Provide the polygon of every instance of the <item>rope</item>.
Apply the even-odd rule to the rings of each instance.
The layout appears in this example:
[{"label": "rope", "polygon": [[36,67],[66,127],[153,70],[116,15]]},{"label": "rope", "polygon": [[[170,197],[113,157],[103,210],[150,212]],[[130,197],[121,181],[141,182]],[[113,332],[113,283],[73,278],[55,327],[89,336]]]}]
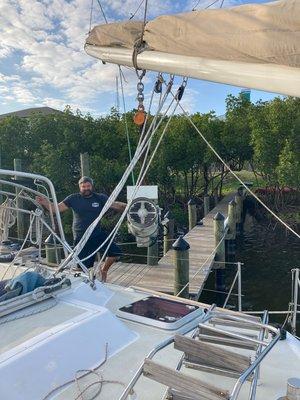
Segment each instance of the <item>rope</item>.
[{"label": "rope", "polygon": [[108,23],[108,21],[105,14],[104,10],[100,1],[101,0],[97,0],[99,6],[104,19],[106,24]]},{"label": "rope", "polygon": [[[19,255],[21,251],[22,251],[24,247],[26,242],[28,241],[31,230],[34,220],[34,218],[31,218],[28,230],[24,240],[20,248],[16,254],[14,259],[10,262],[3,274],[1,280],[5,280],[4,279],[8,271],[12,266],[14,264],[15,260]],[[17,269],[16,267],[15,270],[11,278],[11,279],[15,276]]]},{"label": "rope", "polygon": [[142,0],[138,6],[135,12],[133,13],[131,13],[131,15],[129,19],[130,20],[132,20],[135,16],[143,4],[145,0]]},{"label": "rope", "polygon": [[16,220],[16,214],[15,205],[13,200],[7,197],[5,201],[0,205],[0,242],[1,242],[8,239],[8,237],[9,229],[15,224]]},{"label": "rope", "polygon": [[91,0],[90,16],[89,25],[89,34],[91,31],[92,24],[93,12],[93,4],[94,0]]},{"label": "rope", "polygon": [[[125,386],[123,382],[115,380],[105,380],[102,376],[97,370],[103,366],[107,362],[108,356],[108,342],[105,345],[105,356],[104,360],[100,363],[93,369],[81,369],[76,371],[74,378],[58,386],[49,392],[42,400],[46,400],[48,399],[59,390],[64,388],[72,383],[76,383],[77,388],[80,393],[73,399],[76,400],[83,399],[83,394],[87,392],[90,388],[96,385],[99,385],[99,389],[88,400],[92,400],[99,396],[102,390],[103,384],[107,383],[116,384],[120,385]],[[84,389],[81,389],[79,381],[83,378],[92,374],[96,375],[98,379],[85,387]]]},{"label": "rope", "polygon": [[[125,124],[125,129],[127,140],[128,149],[129,155],[129,159],[131,163],[132,160],[132,156],[131,145],[129,135],[128,125],[127,121],[126,110],[125,98],[124,93],[123,81],[123,77],[121,72],[121,68],[119,65],[119,72],[121,89],[122,97],[123,108]],[[135,185],[134,173],[132,169],[131,173],[132,181],[132,185]]]},{"label": "rope", "polygon": [[[141,171],[135,188],[131,199],[124,211],[118,223],[115,228],[115,232],[113,233],[109,244],[100,261],[100,262],[95,271],[97,273],[100,264],[104,259],[108,250],[108,249],[112,242],[121,224],[125,217],[130,206],[130,204],[136,193],[148,170],[157,151],[163,138],[171,120],[177,108],[178,104],[180,100],[178,99],[175,106],[171,116],[168,120],[168,121],[159,139],[148,163],[148,164],[145,168],[144,172],[142,173],[141,174],[142,170]],[[174,102],[172,101],[171,105]]]},{"label": "rope", "polygon": [[[147,144],[156,131],[163,120],[164,116],[166,115],[174,100],[173,99],[169,106],[161,117],[161,119],[154,129],[153,128],[157,118],[157,116],[161,110],[163,103],[157,111],[156,116],[152,121],[148,130],[141,140],[137,147],[135,154],[133,157],[132,161],[128,166],[121,179],[119,183],[114,190],[96,220],[92,223],[83,236],[80,241],[77,245],[65,260],[60,267],[61,269],[68,264],[73,256],[78,256],[78,255],[89,238],[91,234],[95,228],[101,220],[103,216],[111,206],[116,199],[126,182],[132,170],[135,166],[146,148]],[[106,243],[110,236],[109,236],[105,242],[88,257],[85,259],[87,259],[96,253]],[[170,91],[170,82],[164,97],[165,101]],[[123,219],[128,210],[130,203],[129,203],[123,213],[121,219],[123,215]],[[139,186],[136,186],[135,191],[133,194],[134,195]],[[115,230],[110,233],[113,234]]]},{"label": "rope", "polygon": [[[189,121],[194,128],[198,133],[202,139],[210,149],[226,168],[240,183],[266,210],[284,226],[291,232],[299,239],[300,239],[300,235],[284,221],[273,211],[246,185],[230,167],[214,148],[205,137],[197,127],[188,113],[180,103],[179,106],[183,112],[185,116]],[[176,94],[175,96],[171,91],[172,96],[175,98]]]}]

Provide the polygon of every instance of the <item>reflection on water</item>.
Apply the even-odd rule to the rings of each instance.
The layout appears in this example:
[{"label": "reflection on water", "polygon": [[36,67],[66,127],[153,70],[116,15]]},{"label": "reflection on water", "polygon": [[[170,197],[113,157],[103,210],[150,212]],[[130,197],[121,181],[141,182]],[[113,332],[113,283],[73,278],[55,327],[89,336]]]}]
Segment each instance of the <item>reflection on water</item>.
[{"label": "reflection on water", "polygon": [[[256,221],[254,217],[247,214],[242,234],[237,238],[237,248],[235,260],[243,262],[242,277],[243,310],[267,310],[283,311],[288,309],[288,305],[291,299],[292,275],[290,271],[294,268],[300,268],[300,251],[299,240],[278,225],[274,229],[274,225],[269,225],[264,221],[260,223]],[[235,271],[233,266],[226,268],[226,289],[229,290]],[[216,301],[213,293],[207,291],[201,296],[201,300],[209,302]],[[206,289],[214,289],[214,277],[212,273],[207,283]],[[286,316],[271,316],[272,321],[282,322]],[[231,297],[229,304],[236,305],[237,302],[236,297]],[[299,334],[300,324],[298,324],[298,332]],[[300,314],[298,318],[300,322]]]},{"label": "reflection on water", "polygon": [[278,225],[273,230],[273,227],[258,223],[253,217],[247,215],[243,233],[239,238],[237,242],[237,248],[236,259],[244,263],[242,283],[244,298],[243,302],[245,309],[264,310],[262,309],[277,310],[286,310],[291,299],[291,293],[292,279],[291,269],[300,267],[300,251],[299,240]]}]

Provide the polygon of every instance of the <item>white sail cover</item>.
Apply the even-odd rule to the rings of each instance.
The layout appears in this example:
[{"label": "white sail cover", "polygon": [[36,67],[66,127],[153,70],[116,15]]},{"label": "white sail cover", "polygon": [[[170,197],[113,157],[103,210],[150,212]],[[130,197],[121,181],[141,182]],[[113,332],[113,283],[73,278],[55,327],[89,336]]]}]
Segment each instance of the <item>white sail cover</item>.
[{"label": "white sail cover", "polygon": [[[143,38],[146,43],[146,49],[141,56],[145,53],[156,52],[164,54],[203,60],[218,66],[221,61],[224,65],[241,66],[241,71],[245,68],[245,64],[260,65],[267,71],[266,66],[271,66],[270,71],[281,71],[281,83],[284,87],[284,73],[293,75],[294,85],[299,85],[295,95],[300,94],[300,75],[297,79],[300,69],[300,0],[283,0],[264,4],[249,4],[227,9],[209,9],[173,15],[161,16],[147,23]],[[91,32],[86,42],[86,51],[94,56],[96,52],[90,49],[93,47],[106,47],[118,49],[133,49],[135,43],[141,38],[143,22],[130,21],[104,25],[95,27]],[[217,76],[217,81],[224,81],[225,77],[220,80]],[[234,83],[230,77],[228,83]],[[265,89],[261,84],[258,88]],[[207,79],[211,79],[210,75]]]}]

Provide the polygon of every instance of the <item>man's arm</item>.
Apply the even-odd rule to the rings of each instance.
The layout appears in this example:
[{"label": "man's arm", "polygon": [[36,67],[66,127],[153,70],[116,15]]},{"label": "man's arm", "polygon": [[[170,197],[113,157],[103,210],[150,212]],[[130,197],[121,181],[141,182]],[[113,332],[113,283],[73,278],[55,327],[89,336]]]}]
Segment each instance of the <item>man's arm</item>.
[{"label": "man's arm", "polygon": [[[55,212],[53,203],[49,202],[45,197],[41,197],[40,196],[36,197],[36,199],[37,202],[48,210],[50,211],[51,208],[52,212]],[[59,202],[58,205],[59,212],[63,212],[69,209],[69,207],[63,202]]]},{"label": "man's arm", "polygon": [[127,204],[123,202],[119,202],[115,201],[111,206],[110,208],[118,212],[123,212],[127,205]]}]

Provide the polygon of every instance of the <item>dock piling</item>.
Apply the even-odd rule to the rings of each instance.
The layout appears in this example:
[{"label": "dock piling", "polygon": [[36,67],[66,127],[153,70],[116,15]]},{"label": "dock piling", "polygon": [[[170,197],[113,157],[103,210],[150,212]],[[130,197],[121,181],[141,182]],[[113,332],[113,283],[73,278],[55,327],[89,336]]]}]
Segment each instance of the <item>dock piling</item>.
[{"label": "dock piling", "polygon": [[195,225],[196,225],[197,221],[197,209],[196,202],[192,199],[191,198],[188,202],[188,212],[189,226],[189,230],[192,230]]},{"label": "dock piling", "polygon": [[224,215],[219,212],[214,216],[214,224],[215,246],[216,249],[215,254],[215,260],[214,264],[215,272],[215,287],[217,291],[225,291],[225,236],[224,238],[225,232],[225,219]]},{"label": "dock piling", "polygon": [[242,220],[243,206],[243,202],[244,198],[242,193],[241,192],[239,187],[238,192],[235,196],[236,210],[236,223],[237,233],[240,233],[242,229]]},{"label": "dock piling", "polygon": [[189,279],[189,252],[190,246],[187,241],[186,242],[181,235],[175,242],[172,246],[174,253],[175,272],[174,281],[174,296],[179,295],[179,297],[189,298],[189,285],[188,287]]},{"label": "dock piling", "polygon": [[89,155],[86,151],[85,153],[81,153],[80,156],[81,174],[81,176],[90,176],[90,168]]},{"label": "dock piling", "polygon": [[164,227],[164,234],[163,253],[164,255],[168,252],[172,245],[174,236],[174,224],[175,222],[172,214],[170,213],[172,212],[168,212],[167,219],[168,217],[168,221],[167,223]]},{"label": "dock piling", "polygon": [[206,194],[204,197],[203,201],[204,201],[203,205],[203,209],[204,217],[209,213],[210,209],[210,197]]},{"label": "dock piling", "polygon": [[151,245],[147,247],[147,265],[150,266],[154,266],[158,264],[159,257],[158,254],[158,243],[156,239],[155,242]]}]

